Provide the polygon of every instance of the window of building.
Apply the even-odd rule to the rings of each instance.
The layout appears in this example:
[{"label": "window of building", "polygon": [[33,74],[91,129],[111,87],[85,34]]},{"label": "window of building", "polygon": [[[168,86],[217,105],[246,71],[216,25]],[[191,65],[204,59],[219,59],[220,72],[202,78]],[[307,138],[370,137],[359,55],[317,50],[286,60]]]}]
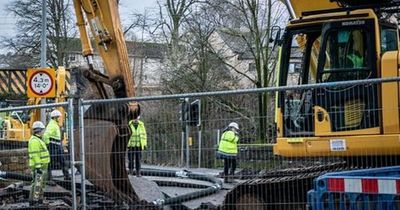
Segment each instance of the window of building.
[{"label": "window of building", "polygon": [[76,56],[74,55],[69,55],[68,61],[69,60],[71,62],[76,61]]}]

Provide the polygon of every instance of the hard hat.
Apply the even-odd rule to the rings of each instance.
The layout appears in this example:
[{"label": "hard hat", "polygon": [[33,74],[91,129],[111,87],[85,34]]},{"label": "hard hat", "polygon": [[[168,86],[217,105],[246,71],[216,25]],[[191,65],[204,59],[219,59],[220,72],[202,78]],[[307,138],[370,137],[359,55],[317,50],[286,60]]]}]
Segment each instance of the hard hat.
[{"label": "hard hat", "polygon": [[60,117],[61,116],[61,112],[58,110],[53,110],[50,114],[50,116],[51,118],[56,117]]},{"label": "hard hat", "polygon": [[227,126],[229,127],[236,128],[234,129],[239,130],[239,126],[236,122],[232,122]]},{"label": "hard hat", "polygon": [[44,124],[40,121],[35,121],[32,126],[32,129],[45,129],[45,128]]}]

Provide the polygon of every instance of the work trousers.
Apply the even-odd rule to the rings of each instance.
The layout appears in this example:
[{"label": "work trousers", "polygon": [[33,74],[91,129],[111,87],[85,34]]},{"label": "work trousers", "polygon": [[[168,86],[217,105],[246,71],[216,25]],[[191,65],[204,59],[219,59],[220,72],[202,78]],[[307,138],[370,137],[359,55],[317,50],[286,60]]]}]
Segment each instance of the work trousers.
[{"label": "work trousers", "polygon": [[225,157],[224,160],[224,173],[225,177],[229,175],[234,175],[236,168],[236,157]]},{"label": "work trousers", "polygon": [[48,175],[50,180],[52,178],[52,174],[51,170],[55,170],[56,169],[61,168],[65,179],[69,178],[68,170],[68,166],[66,164],[64,152],[61,144],[53,143],[55,142],[50,141],[50,143],[48,146],[49,151],[51,159],[50,164],[50,165],[48,168]]},{"label": "work trousers", "polygon": [[141,151],[142,151],[141,147],[128,147],[128,169],[132,171],[134,167],[136,169],[136,173],[138,173],[140,171],[141,167],[141,162],[140,164],[141,158]]},{"label": "work trousers", "polygon": [[44,164],[41,169],[42,170],[42,174],[39,174],[37,173],[35,168],[31,168],[32,178],[31,187],[29,195],[29,200],[32,201],[36,201],[43,200],[44,192],[44,190],[46,182],[47,173],[48,165],[46,164]]}]

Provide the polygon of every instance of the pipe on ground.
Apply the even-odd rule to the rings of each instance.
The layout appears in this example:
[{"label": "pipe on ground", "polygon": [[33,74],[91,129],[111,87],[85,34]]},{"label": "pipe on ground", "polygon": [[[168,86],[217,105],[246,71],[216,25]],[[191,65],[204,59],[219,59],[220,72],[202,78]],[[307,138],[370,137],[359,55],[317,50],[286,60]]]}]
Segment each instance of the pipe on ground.
[{"label": "pipe on ground", "polygon": [[32,181],[32,176],[19,173],[4,171],[0,171],[0,178],[5,179],[11,179],[23,181]]},{"label": "pipe on ground", "polygon": [[214,177],[203,174],[188,172],[190,171],[184,171],[162,170],[143,170],[141,175],[151,176],[174,177],[186,178],[198,180],[205,181],[213,183],[213,185],[202,190],[174,197],[163,199],[158,199],[152,202],[156,205],[161,206],[176,204],[190,200],[202,197],[213,194],[219,191],[222,187],[222,182],[218,179]]}]

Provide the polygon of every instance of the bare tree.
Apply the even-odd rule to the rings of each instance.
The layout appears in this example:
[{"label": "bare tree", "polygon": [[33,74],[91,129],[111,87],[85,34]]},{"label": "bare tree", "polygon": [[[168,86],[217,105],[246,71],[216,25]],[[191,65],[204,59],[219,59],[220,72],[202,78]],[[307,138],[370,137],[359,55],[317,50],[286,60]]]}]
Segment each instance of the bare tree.
[{"label": "bare tree", "polygon": [[[285,16],[286,8],[276,0],[261,1],[257,0],[211,0],[204,2],[182,0],[178,1],[166,0],[164,5],[159,2],[160,12],[160,19],[159,30],[165,39],[170,45],[167,66],[164,73],[164,86],[169,93],[201,91],[209,91],[221,89],[233,89],[238,87],[238,80],[250,82],[254,87],[261,88],[271,86],[275,81],[276,51],[271,50],[273,45],[269,42],[273,26],[281,24],[287,20]],[[244,45],[238,46],[242,52],[249,55],[254,71],[240,67],[231,62],[234,58],[242,55],[233,55],[225,53],[226,47],[215,46],[212,40],[215,33],[222,33],[240,41]],[[258,139],[265,141],[267,137],[268,124],[267,119],[268,110],[271,109],[270,96],[266,94],[260,94],[257,101],[258,115],[257,121],[254,121],[254,127],[257,127]],[[250,118],[250,112],[239,108],[235,102],[220,100],[215,103],[243,118]]]},{"label": "bare tree", "polygon": [[182,29],[182,25],[186,18],[191,14],[196,3],[198,3],[198,0],[165,0],[164,2],[158,1],[159,9],[159,21],[157,29],[161,32],[162,37],[164,38],[164,42],[168,43],[169,47],[168,52],[168,68],[175,70],[181,69],[185,62],[181,62],[184,55],[185,54],[183,45],[181,43],[181,38],[185,36],[184,33],[181,33]]},{"label": "bare tree", "polygon": [[[14,37],[2,39],[2,45],[14,53],[20,55],[31,55],[29,63],[30,66],[38,65],[39,61],[40,47],[41,21],[41,0],[15,0],[7,6],[7,10],[15,16],[17,33]],[[51,66],[68,66],[67,52],[70,47],[69,37],[75,37],[75,32],[71,10],[71,2],[68,0],[47,0],[47,53],[47,63]]]},{"label": "bare tree", "polygon": [[[272,27],[276,25],[280,25],[288,19],[285,16],[286,8],[277,0],[267,0],[263,1],[257,0],[211,0],[208,6],[211,14],[216,14],[210,17],[219,27],[219,32],[236,38],[245,43],[244,50],[249,52],[254,62],[255,74],[247,69],[240,69],[230,63],[230,58],[224,57],[220,57],[231,70],[254,84],[255,87],[260,88],[267,87],[273,85],[275,80],[276,52],[272,51],[271,45],[269,41],[271,36]],[[258,138],[263,141],[266,139],[267,125],[267,113],[269,109],[270,101],[270,96],[267,94],[260,94],[258,97],[258,110],[259,114],[258,131]]]}]

